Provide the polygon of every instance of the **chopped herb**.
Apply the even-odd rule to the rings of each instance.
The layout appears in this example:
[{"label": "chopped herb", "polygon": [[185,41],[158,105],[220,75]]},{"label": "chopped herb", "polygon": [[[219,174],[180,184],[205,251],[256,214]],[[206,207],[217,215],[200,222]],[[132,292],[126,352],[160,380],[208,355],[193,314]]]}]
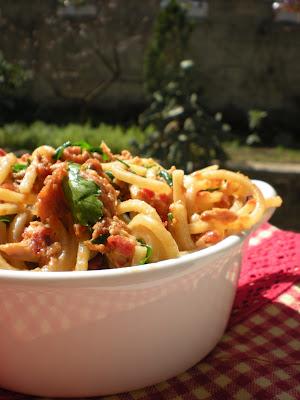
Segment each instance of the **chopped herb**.
[{"label": "chopped herb", "polygon": [[108,176],[111,181],[113,181],[114,177],[114,175],[109,171],[107,171],[105,172],[107,176]]},{"label": "chopped herb", "polygon": [[71,145],[78,146],[83,150],[86,150],[91,153],[95,153],[93,152],[100,154],[102,157],[103,161],[109,161],[109,156],[105,153],[103,151],[100,147],[90,145],[90,144],[84,141],[77,141],[79,142],[75,142]]},{"label": "chopped herb", "polygon": [[165,180],[167,184],[171,187],[173,186],[172,176],[165,170],[161,170],[159,173],[159,177],[160,176]]},{"label": "chopped herb", "polygon": [[169,212],[167,215],[168,221],[171,222],[172,222],[172,221],[174,218],[174,216],[172,212]]},{"label": "chopped herb", "polygon": [[213,192],[221,189],[219,188],[221,187],[218,187],[214,188],[208,188],[201,191],[204,191]]},{"label": "chopped herb", "polygon": [[124,161],[120,159],[117,158],[117,160],[127,167],[128,168],[130,168],[130,165]]},{"label": "chopped herb", "polygon": [[[82,141],[78,141],[71,144],[74,146],[77,146],[81,148],[82,150],[86,150],[92,153],[94,152],[98,153],[102,155],[104,154],[102,149],[99,147],[93,146],[88,143],[89,142]],[[106,153],[105,155],[107,156]]]},{"label": "chopped herb", "polygon": [[85,226],[89,226],[95,224],[103,215],[103,204],[99,198],[101,191],[94,181],[85,179],[80,174],[80,165],[75,163],[70,163],[68,170],[68,177],[64,178],[63,183],[63,188],[64,194],[69,205],[75,222]]},{"label": "chopped herb", "polygon": [[7,215],[5,216],[0,216],[0,222],[9,223],[12,221],[13,217],[12,215]]},{"label": "chopped herb", "polygon": [[91,243],[94,244],[105,244],[107,240],[110,235],[109,233],[105,233],[100,235],[94,239],[91,240]]},{"label": "chopped herb", "polygon": [[60,159],[63,153],[64,149],[65,149],[70,146],[72,145],[70,141],[68,141],[64,143],[56,149],[54,155],[53,154],[53,159],[57,161],[58,160]]},{"label": "chopped herb", "polygon": [[153,251],[151,246],[145,244],[142,246],[145,246],[147,250],[146,253],[145,257],[140,261],[140,265],[143,265],[149,262],[149,260],[152,255]]},{"label": "chopped herb", "polygon": [[106,153],[102,152],[102,157],[103,161],[109,161],[110,159],[110,158]]},{"label": "chopped herb", "polygon": [[131,165],[130,165],[124,161],[120,159],[117,159],[117,161],[118,161],[125,165],[128,170],[130,170],[131,173],[137,175],[137,173],[131,169]]},{"label": "chopped herb", "polygon": [[109,160],[109,156],[105,153],[103,151],[100,147],[93,146],[88,143],[89,142],[81,141],[73,142],[67,141],[56,149],[54,156],[53,154],[53,159],[58,161],[61,157],[65,148],[72,146],[77,146],[81,148],[82,150],[86,150],[91,153],[95,152],[100,154],[102,157],[104,162]]},{"label": "chopped herb", "polygon": [[138,242],[143,246],[147,248],[146,254],[144,258],[140,261],[140,265],[143,265],[147,263],[152,255],[153,251],[152,247],[146,244],[144,240],[142,239],[137,239]]},{"label": "chopped herb", "polygon": [[95,149],[99,150],[99,148],[94,147],[89,144],[88,142],[82,141],[77,141],[70,144],[73,146],[77,146],[81,148],[82,149],[95,152],[97,151]]},{"label": "chopped herb", "polygon": [[12,166],[12,171],[15,173],[17,173],[23,170],[27,169],[28,165],[28,164],[17,163]]}]

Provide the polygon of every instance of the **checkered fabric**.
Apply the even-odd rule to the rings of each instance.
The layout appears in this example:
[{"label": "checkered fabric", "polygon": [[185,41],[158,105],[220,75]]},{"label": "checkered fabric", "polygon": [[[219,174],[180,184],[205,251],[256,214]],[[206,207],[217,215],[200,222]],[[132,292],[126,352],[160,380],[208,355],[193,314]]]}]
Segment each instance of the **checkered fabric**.
[{"label": "checkered fabric", "polygon": [[[295,258],[298,250],[292,253],[284,252],[284,257],[280,259],[289,274],[289,280],[280,286],[276,280],[271,283],[276,285],[273,291],[271,285],[263,285],[263,290],[257,291],[256,295],[260,297],[260,301],[256,303],[255,308],[251,308],[243,301],[245,293],[239,298],[238,294],[234,310],[238,309],[239,313],[233,313],[228,330],[216,348],[201,362],[181,375],[160,384],[137,391],[102,398],[106,400],[188,400],[201,399],[224,400],[228,399],[239,400],[253,399],[258,400],[300,400],[300,281],[295,283],[296,278],[300,279],[298,270],[300,259]],[[273,227],[266,225],[252,237],[246,256],[253,261],[255,259],[254,254],[258,255],[256,261],[261,259],[264,253],[264,262],[272,262],[273,258],[266,255],[266,242],[261,240],[269,240],[275,252],[277,261],[279,256],[278,248],[289,248],[281,245],[290,239],[289,246],[298,244],[299,235],[288,232],[280,235],[278,230]],[[247,276],[248,267],[244,261],[244,276],[242,272],[239,290],[246,285],[247,289],[254,288],[257,276],[260,283],[262,277],[262,271],[258,271]],[[28,400],[33,397],[0,390],[0,400]],[[284,271],[280,266],[276,271],[275,277]],[[253,296],[253,290],[247,294]],[[259,252],[263,245],[264,252]]]},{"label": "checkered fabric", "polygon": [[157,400],[161,399],[192,400],[196,399],[229,400],[300,400],[300,285],[295,285],[272,303],[265,306],[244,322],[235,326],[226,333],[220,343],[208,357],[185,373],[168,381],[152,387],[130,393],[104,398],[108,400]]},{"label": "checkered fabric", "polygon": [[288,231],[281,230],[269,224],[265,224],[252,234],[248,243],[244,250],[242,268],[237,293],[229,323],[230,327],[241,321],[288,289],[295,283],[300,280],[300,234]]}]

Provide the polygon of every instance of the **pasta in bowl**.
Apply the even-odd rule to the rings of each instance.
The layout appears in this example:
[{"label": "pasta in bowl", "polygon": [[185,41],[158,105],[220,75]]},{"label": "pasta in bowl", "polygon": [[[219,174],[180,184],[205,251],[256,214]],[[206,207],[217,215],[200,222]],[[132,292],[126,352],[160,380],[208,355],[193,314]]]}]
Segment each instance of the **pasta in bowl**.
[{"label": "pasta in bowl", "polygon": [[242,175],[211,167],[187,176],[175,167],[167,171],[152,160],[132,157],[126,152],[114,156],[105,145],[95,151],[82,143],[74,146],[67,145],[56,150],[48,147],[39,148],[31,155],[18,158],[10,154],[3,154],[0,163],[1,224],[0,317],[0,387],[33,395],[52,397],[77,397],[105,395],[137,389],[168,379],[184,371],[199,361],[213,349],[223,334],[231,311],[240,270],[241,249],[251,230],[268,218],[281,201],[271,186],[263,182],[252,182]]},{"label": "pasta in bowl", "polygon": [[12,153],[2,155],[0,159],[0,268],[39,271],[54,271],[117,268],[145,264],[178,257],[182,252],[199,250],[215,244],[229,236],[251,228],[261,219],[267,208],[280,206],[280,197],[265,199],[259,189],[244,175],[213,166],[185,175],[183,170],[172,168],[167,170],[153,160],[133,156],[127,151],[114,155],[103,142],[100,147],[93,147],[86,142],[66,143],[55,150],[48,146],[41,146],[32,153],[18,158]]}]

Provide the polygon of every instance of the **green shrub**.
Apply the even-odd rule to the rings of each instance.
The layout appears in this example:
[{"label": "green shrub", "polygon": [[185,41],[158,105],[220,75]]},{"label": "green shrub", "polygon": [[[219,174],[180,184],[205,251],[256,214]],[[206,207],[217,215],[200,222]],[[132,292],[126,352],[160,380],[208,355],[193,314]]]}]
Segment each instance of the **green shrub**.
[{"label": "green shrub", "polygon": [[193,28],[184,8],[179,1],[169,0],[166,8],[159,13],[145,58],[145,85],[151,99],[150,106],[140,115],[140,124],[143,129],[153,130],[151,134],[147,135],[143,144],[135,143],[137,152],[158,159],[166,167],[173,165],[184,169],[188,172],[205,166],[215,160],[222,161],[227,158],[221,144],[220,137],[222,130],[222,123],[207,112],[201,103],[199,95],[195,89],[195,68],[193,60],[184,60]]},{"label": "green shrub", "polygon": [[227,158],[221,143],[221,134],[225,127],[220,120],[221,114],[219,113],[217,118],[209,114],[202,106],[199,96],[194,90],[192,75],[194,64],[191,60],[185,60],[180,63],[178,75],[176,80],[170,82],[159,91],[153,93],[152,102],[149,107],[140,117],[140,122],[142,127],[154,130],[151,134],[148,134],[144,144],[136,144],[139,153],[152,157],[161,161],[166,168],[174,165],[187,171],[187,172],[204,167],[214,161],[223,161]]},{"label": "green shrub", "polygon": [[73,141],[83,140],[87,141],[93,145],[99,145],[103,139],[114,152],[118,152],[125,148],[130,149],[130,142],[134,140],[141,141],[143,136],[141,130],[135,126],[125,129],[118,125],[114,126],[102,124],[97,127],[92,127],[88,124],[83,125],[71,124],[64,126],[51,125],[39,121],[30,125],[16,124],[8,124],[0,128],[0,147],[13,151],[18,150],[26,150],[30,151],[39,146],[45,144],[57,147],[68,140]]},{"label": "green shrub", "polygon": [[16,64],[9,63],[4,57],[0,50],[0,108],[1,112],[6,109],[13,109],[16,98],[20,95],[19,91],[23,86],[26,81],[29,77],[29,73],[26,71],[24,71],[22,67]]},{"label": "green shrub", "polygon": [[248,111],[248,124],[250,133],[247,137],[246,140],[246,144],[251,146],[254,145],[260,145],[262,141],[261,138],[261,129],[263,120],[268,116],[267,112],[260,110],[254,109]]},{"label": "green shrub", "polygon": [[144,66],[145,84],[147,92],[151,93],[161,87],[166,85],[169,81],[174,79],[177,74],[179,62],[185,58],[191,33],[193,29],[193,25],[188,19],[186,11],[178,1],[174,0],[170,0],[165,9],[161,10],[156,20],[153,33],[146,52]]}]

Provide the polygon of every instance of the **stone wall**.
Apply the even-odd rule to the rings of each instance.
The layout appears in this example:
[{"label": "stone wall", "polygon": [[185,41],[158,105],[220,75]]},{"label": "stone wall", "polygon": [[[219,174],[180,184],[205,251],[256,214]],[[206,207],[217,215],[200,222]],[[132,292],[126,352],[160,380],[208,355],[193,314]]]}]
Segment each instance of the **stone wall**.
[{"label": "stone wall", "polygon": [[[144,101],[142,78],[143,56],[155,16],[159,10],[160,0],[86,0],[90,8],[84,12],[64,14],[57,0],[16,0],[12,1],[0,0],[0,48],[9,61],[19,62],[33,73],[27,88],[26,98],[43,107],[55,106],[60,107],[76,104],[112,111],[141,105]],[[196,78],[198,85],[203,91],[205,102],[211,109],[223,109],[227,107],[236,107],[245,110],[254,108],[287,111],[297,116],[300,104],[300,24],[274,23],[271,0],[209,0],[208,18],[195,20],[196,28],[192,41],[191,52],[199,67]]]},{"label": "stone wall", "polygon": [[288,109],[298,111],[300,106],[300,71],[298,67],[300,60],[299,46],[300,42],[300,24],[287,24],[275,22],[271,2],[258,0],[247,1],[239,0],[217,1],[210,1],[209,18],[199,23],[194,39],[193,51],[200,67],[199,80],[204,89],[205,96],[209,104],[214,108],[224,107],[224,105],[232,105],[247,110],[254,108],[263,109]]},{"label": "stone wall", "polygon": [[72,104],[79,104],[111,110],[138,104],[143,101],[142,75],[143,54],[158,6],[158,0],[150,0],[142,2],[135,0],[126,0],[126,8],[123,0],[96,0],[86,1],[90,7],[88,11],[84,5],[72,13],[72,9],[65,12],[59,2],[54,0],[33,1],[16,0],[12,1],[0,0],[0,25],[1,29],[0,48],[9,61],[18,62],[32,73],[28,87],[27,96],[36,103],[45,106],[64,106]]}]

